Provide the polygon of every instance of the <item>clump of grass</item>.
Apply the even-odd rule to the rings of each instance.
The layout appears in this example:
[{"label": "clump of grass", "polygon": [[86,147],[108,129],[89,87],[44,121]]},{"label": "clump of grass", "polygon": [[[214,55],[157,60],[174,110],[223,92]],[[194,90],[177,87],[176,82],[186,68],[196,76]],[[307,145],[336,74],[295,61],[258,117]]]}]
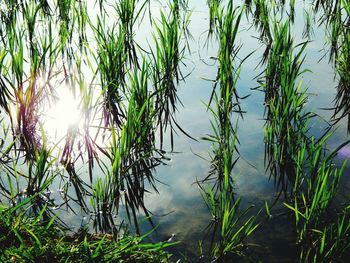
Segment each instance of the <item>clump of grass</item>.
[{"label": "clump of grass", "polygon": [[74,8],[76,18],[77,20],[78,29],[77,29],[79,36],[79,44],[78,44],[81,49],[85,46],[87,42],[86,29],[88,23],[88,19],[87,4],[83,1],[78,1],[78,6],[75,6],[75,10]]},{"label": "clump of grass", "polygon": [[[2,4],[0,12],[0,16],[2,24],[0,28],[1,28],[1,34],[3,34],[3,26],[5,26],[5,31],[10,30],[16,26],[17,15],[21,5],[20,3],[17,3],[17,0],[10,0],[6,1],[3,1]],[[4,35],[3,37],[2,41],[3,39],[4,41]]]},{"label": "clump of grass", "polygon": [[[254,10],[253,16],[254,22],[253,22],[255,27],[260,33],[260,40],[264,42],[268,43],[271,41],[270,22],[270,15],[272,12],[271,7],[266,0],[254,0],[255,12]],[[265,53],[269,51],[267,50],[266,49]]]},{"label": "clump of grass", "polygon": [[124,42],[124,33],[119,25],[119,29],[115,24],[110,30],[105,27],[104,17],[103,19],[98,18],[98,24],[94,31],[98,46],[98,57],[95,59],[98,61],[98,65],[104,101],[103,112],[103,117],[106,127],[110,127],[114,125],[117,127],[121,127],[123,122],[125,119],[125,114],[123,108],[123,96],[126,92],[126,84],[125,77],[127,69],[126,68],[126,64],[127,54],[125,53]]},{"label": "clump of grass", "polygon": [[[212,218],[212,220],[208,227],[206,238],[210,240],[210,255],[211,259],[220,262],[225,262],[231,259],[235,256],[243,257],[246,256],[245,251],[248,246],[246,243],[248,237],[257,229],[259,225],[256,221],[256,216],[247,216],[252,207],[248,207],[246,210],[240,211],[240,207],[241,199],[235,197],[233,191],[228,189],[224,189],[217,194],[214,193],[215,189],[210,186],[206,189],[200,185],[202,196],[208,208]],[[202,250],[202,256],[204,253]]]},{"label": "clump of grass", "polygon": [[217,23],[218,15],[219,10],[221,7],[222,0],[207,0],[207,4],[209,9],[209,24],[208,39],[213,35],[216,30],[217,26],[216,28]]},{"label": "clump of grass", "polygon": [[[220,105],[224,112],[218,117],[229,120],[226,115],[234,111],[242,113],[239,101],[240,97],[236,88],[236,82],[239,75],[239,67],[235,65],[235,61],[237,58],[237,54],[240,48],[236,43],[236,39],[242,14],[242,9],[235,8],[232,2],[229,2],[226,11],[223,7],[218,14],[218,24],[217,35],[219,42],[219,48],[218,57],[219,67],[212,95],[213,97],[217,84],[219,84],[220,92],[220,98],[219,103],[227,105]],[[212,98],[211,97],[209,104],[210,104]]]},{"label": "clump of grass", "polygon": [[42,209],[39,215],[34,215],[28,214],[29,207],[25,207],[30,203],[30,199],[27,200],[11,208],[0,206],[0,246],[1,250],[0,255],[0,260],[5,262],[68,262],[170,262],[171,255],[164,250],[168,247],[174,245],[174,243],[147,243],[143,241],[150,233],[140,236],[131,236],[126,233],[117,239],[110,235],[106,234],[90,234],[87,229],[82,229],[72,235],[69,235],[67,229],[61,226],[55,221],[55,217],[47,221],[42,216],[45,212],[46,206]]},{"label": "clump of grass", "polygon": [[[239,158],[234,155],[238,153],[237,146],[237,133],[230,120],[232,114],[229,114],[225,117],[217,115],[220,111],[221,107],[215,95],[214,100],[217,112],[211,107],[210,109],[214,118],[211,124],[214,134],[204,138],[212,143],[213,153],[211,157],[211,169],[208,176],[200,182],[198,182],[202,196],[209,210],[212,219],[207,229],[208,233],[208,239],[211,239],[210,246],[210,255],[213,260],[223,262],[229,259],[234,255],[239,256],[244,256],[246,247],[245,241],[256,229],[259,225],[256,221],[255,216],[246,216],[252,207],[240,212],[240,198],[236,198],[235,193],[233,175],[233,170]],[[223,122],[222,118],[228,118]]]},{"label": "clump of grass", "polygon": [[171,14],[167,15],[161,11],[160,23],[153,20],[156,32],[152,34],[155,44],[155,51],[152,51],[153,64],[152,71],[152,76],[155,93],[155,107],[157,110],[157,124],[160,130],[160,140],[161,148],[163,148],[163,138],[169,126],[170,127],[171,147],[173,150],[173,135],[175,127],[179,128],[183,133],[187,135],[185,131],[178,124],[174,117],[179,99],[177,93],[177,87],[184,78],[180,69],[186,46],[181,44],[185,33],[186,27],[183,27],[180,22],[179,9],[179,1],[175,1],[169,5]]},{"label": "clump of grass", "polygon": [[[65,47],[67,42],[68,43],[72,41],[72,40],[74,25],[74,21],[72,18],[72,10],[74,10],[75,0],[63,0],[57,2],[58,15],[60,23],[59,34],[62,48],[63,47]],[[68,52],[67,51],[67,56],[70,57],[73,55]],[[63,52],[65,50],[68,51],[68,49],[62,49]]]},{"label": "clump of grass", "polygon": [[304,59],[302,55],[306,47],[306,43],[301,44],[301,49],[294,54],[293,40],[290,34],[288,21],[282,24],[274,23],[273,40],[266,68],[259,80],[261,88],[265,93],[266,116],[265,133],[265,158],[266,166],[274,178],[278,189],[286,193],[288,188],[288,182],[294,183],[295,179],[295,164],[293,158],[297,153],[301,143],[307,139],[307,123],[312,114],[304,111],[303,108],[307,101],[306,91],[301,90],[302,81],[296,86],[297,78],[305,71],[301,71],[301,67]]},{"label": "clump of grass", "polygon": [[328,224],[318,231],[315,231],[318,235],[315,243],[317,244],[308,249],[303,254],[301,258],[305,258],[306,261],[311,260],[314,262],[329,262],[333,260],[346,260],[347,252],[349,248],[349,240],[350,224],[349,213],[348,211],[349,207],[346,207],[343,212],[338,215],[338,219],[330,224]]},{"label": "clump of grass", "polygon": [[110,223],[111,215],[119,212],[119,203],[124,200],[128,219],[132,221],[138,230],[137,216],[137,212],[141,210],[148,218],[150,215],[144,204],[144,196],[146,192],[146,187],[145,182],[157,192],[153,171],[162,161],[164,154],[155,147],[154,120],[155,111],[152,97],[148,88],[149,68],[148,63],[144,61],[140,71],[136,70],[130,77],[131,95],[129,102],[126,120],[119,131],[114,129],[111,130],[112,136],[111,144],[106,154],[111,163],[110,166],[104,165],[103,169],[105,177],[98,180],[93,188],[93,195],[92,200],[94,209],[97,214],[101,212],[109,217]]},{"label": "clump of grass", "polygon": [[[312,137],[310,142],[304,141],[295,157],[296,169],[296,178],[293,188],[293,197],[291,203],[285,203],[286,206],[293,211],[295,220],[298,243],[300,247],[300,261],[303,262],[327,262],[340,259],[343,255],[348,244],[348,239],[345,234],[349,232],[350,226],[350,222],[346,212],[342,212],[338,220],[332,221],[333,217],[329,216],[331,205],[338,192],[340,180],[346,164],[345,161],[341,168],[336,168],[333,164],[333,159],[337,150],[326,156],[325,144],[332,133],[326,133],[317,141]],[[342,238],[336,241],[337,236]],[[334,241],[337,246],[332,246]],[[343,144],[338,149],[344,146]]]},{"label": "clump of grass", "polygon": [[335,124],[347,117],[348,121],[348,125],[347,129],[350,133],[350,107],[349,100],[350,80],[350,76],[349,72],[350,68],[349,56],[350,48],[350,31],[349,27],[350,19],[350,2],[345,0],[340,2],[337,9],[335,11],[334,16],[330,20],[328,28],[330,32],[331,46],[331,51],[330,55],[334,60],[334,65],[336,73],[336,78],[338,79],[337,92],[335,99],[334,113],[332,117]]},{"label": "clump of grass", "polygon": [[[127,54],[127,59],[129,62],[130,67],[135,66],[139,67],[136,46],[134,39],[134,27],[139,18],[141,18],[145,8],[149,0],[145,0],[140,2],[140,0],[120,0],[115,4],[115,9],[117,13],[123,36],[123,41],[124,53]],[[140,3],[140,8],[136,8],[138,3]]]},{"label": "clump of grass", "polygon": [[[34,159],[34,154],[36,148],[40,148],[40,140],[38,132],[40,124],[39,118],[40,112],[39,108],[43,103],[45,98],[50,94],[49,85],[41,85],[38,80],[45,75],[49,79],[51,76],[51,69],[57,57],[57,51],[59,48],[54,41],[51,29],[51,21],[44,22],[40,21],[43,15],[41,11],[43,7],[41,4],[32,1],[18,3],[17,17],[11,25],[5,27],[5,31],[1,30],[2,42],[6,51],[2,53],[1,60],[1,65],[2,76],[1,80],[2,98],[4,104],[7,99],[7,105],[3,107],[10,117],[13,130],[13,135],[18,138],[17,142],[20,148],[26,155],[27,159]],[[35,30],[38,28],[43,29],[46,25],[49,29],[41,34],[41,30]],[[13,6],[14,3],[7,2],[8,6]],[[10,113],[10,104],[14,105]],[[45,72],[48,67],[50,72]],[[28,55],[28,59],[24,56]]]},{"label": "clump of grass", "polygon": [[[250,208],[242,212],[239,210],[240,198],[236,199],[234,189],[233,170],[239,158],[234,155],[238,155],[237,142],[237,127],[234,126],[231,121],[233,113],[242,114],[238,100],[236,88],[237,80],[239,76],[240,66],[234,67],[235,60],[238,52],[235,42],[242,14],[242,10],[234,8],[230,1],[226,9],[221,9],[218,13],[218,23],[219,27],[217,31],[219,43],[219,67],[217,81],[219,84],[219,91],[216,91],[216,83],[214,86],[213,91],[208,108],[212,114],[213,118],[211,125],[213,134],[206,137],[204,139],[211,142],[213,151],[211,158],[211,169],[208,176],[198,183],[203,198],[211,214],[212,220],[208,227],[208,233],[212,235],[210,246],[210,256],[212,260],[223,262],[230,259],[234,256],[244,256],[244,251],[246,247],[245,241],[255,230],[260,225],[255,222],[255,216],[246,217]],[[208,184],[207,188],[204,184]]]}]

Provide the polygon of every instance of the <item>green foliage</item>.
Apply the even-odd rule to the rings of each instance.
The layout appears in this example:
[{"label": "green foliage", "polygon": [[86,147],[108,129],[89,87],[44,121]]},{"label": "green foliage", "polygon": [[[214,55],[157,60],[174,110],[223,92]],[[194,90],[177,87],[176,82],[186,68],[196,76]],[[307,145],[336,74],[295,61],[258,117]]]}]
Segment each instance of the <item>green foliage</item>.
[{"label": "green foliage", "polygon": [[170,255],[164,249],[174,244],[172,243],[147,243],[143,241],[150,233],[138,237],[130,236],[126,234],[117,239],[110,235],[106,234],[97,235],[88,233],[86,228],[70,236],[63,227],[57,224],[54,217],[48,221],[44,220],[42,215],[45,213],[46,207],[44,207],[38,215],[28,214],[30,201],[30,198],[12,208],[0,207],[0,261],[6,262],[78,262],[170,262]]},{"label": "green foliage", "polygon": [[297,154],[302,144],[307,141],[308,121],[312,114],[304,111],[304,106],[307,101],[306,91],[301,89],[302,83],[296,84],[298,78],[304,71],[300,70],[304,59],[302,56],[307,44],[302,42],[300,50],[294,54],[293,40],[291,37],[289,29],[289,21],[280,24],[275,21],[274,23],[273,38],[270,53],[267,59],[267,66],[259,80],[260,86],[265,94],[265,103],[266,107],[265,114],[266,118],[265,129],[265,156],[266,166],[275,180],[277,187],[286,194],[289,182],[294,183],[296,179],[294,158]]},{"label": "green foliage", "polygon": [[184,78],[180,69],[184,56],[186,46],[183,42],[186,35],[187,20],[186,15],[187,10],[185,9],[182,17],[179,10],[181,1],[175,1],[169,4],[170,12],[167,16],[161,11],[160,15],[161,17],[159,22],[153,21],[155,29],[153,36],[155,46],[155,50],[151,53],[153,61],[152,66],[152,76],[155,93],[155,108],[157,111],[157,125],[160,130],[160,139],[161,149],[163,146],[163,137],[166,132],[168,127],[170,127],[170,131],[171,149],[173,149],[173,135],[175,127],[179,128],[183,133],[187,135],[181,127],[177,123],[174,116],[177,109],[177,105],[179,100],[177,93],[177,87]]},{"label": "green foliage", "polygon": [[[346,235],[349,231],[350,227],[350,222],[346,210],[340,213],[339,218],[333,221],[329,213],[332,203],[338,193],[340,181],[346,162],[344,162],[342,167],[338,169],[333,164],[333,159],[337,150],[327,156],[325,150],[325,144],[332,133],[327,133],[317,142],[313,137],[310,143],[304,142],[301,146],[297,155],[295,157],[296,169],[296,180],[294,184],[292,202],[284,204],[293,211],[295,220],[298,241],[301,250],[300,257],[300,262],[329,262],[329,260],[336,260],[342,258],[348,243],[348,239]],[[338,245],[333,247],[334,242]]]}]

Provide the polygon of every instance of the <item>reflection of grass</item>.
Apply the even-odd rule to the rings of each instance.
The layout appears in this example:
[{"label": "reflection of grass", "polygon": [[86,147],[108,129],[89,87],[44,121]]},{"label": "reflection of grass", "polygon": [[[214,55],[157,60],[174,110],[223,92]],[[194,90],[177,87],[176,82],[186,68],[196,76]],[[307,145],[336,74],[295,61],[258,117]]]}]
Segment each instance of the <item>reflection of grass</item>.
[{"label": "reflection of grass", "polygon": [[281,24],[274,22],[273,39],[267,62],[267,66],[262,76],[259,81],[262,89],[265,93],[266,114],[265,135],[265,143],[266,161],[267,167],[271,172],[279,189],[286,193],[288,189],[288,182],[294,182],[295,178],[295,166],[293,159],[296,155],[301,143],[306,139],[307,123],[310,113],[305,113],[303,109],[307,99],[305,92],[301,90],[301,83],[296,87],[296,82],[302,71],[300,70],[303,60],[302,54],[306,47],[304,43],[298,52],[294,54],[293,40],[290,34],[289,27],[289,21]]},{"label": "reflection of grass", "polygon": [[175,1],[169,4],[171,14],[167,15],[161,11],[161,15],[160,22],[154,21],[155,33],[153,33],[153,37],[155,44],[155,51],[152,51],[153,65],[152,70],[153,68],[152,76],[155,89],[155,108],[157,111],[157,124],[160,130],[160,143],[162,149],[163,141],[163,136],[167,130],[168,126],[170,128],[171,148],[173,149],[173,135],[175,126],[185,133],[177,123],[174,116],[177,108],[177,104],[179,100],[177,93],[177,87],[180,81],[184,79],[180,70],[180,68],[184,55],[185,49],[185,45],[182,45],[182,41],[185,36],[185,33],[187,20],[184,20],[182,24],[179,9],[180,1]]},{"label": "reflection of grass", "polygon": [[126,90],[125,78],[126,70],[126,57],[124,45],[124,34],[120,27],[119,28],[115,25],[110,29],[106,28],[105,23],[105,18],[98,18],[98,25],[94,30],[98,46],[98,56],[97,58],[104,98],[103,116],[104,122],[107,127],[114,124],[121,128],[122,123],[125,118],[122,101]]},{"label": "reflection of grass", "polygon": [[[208,108],[212,114],[213,120],[211,124],[213,134],[203,139],[212,142],[213,154],[211,158],[211,169],[208,176],[202,181],[198,182],[202,196],[208,208],[212,218],[212,222],[208,225],[208,232],[211,236],[210,250],[210,255],[213,260],[225,262],[225,260],[232,258],[233,255],[243,256],[247,237],[251,235],[258,226],[255,222],[254,215],[246,219],[246,215],[250,208],[243,212],[239,211],[240,198],[236,199],[234,191],[233,170],[238,160],[234,155],[238,153],[237,146],[237,127],[234,127],[231,120],[233,112],[242,114],[236,87],[237,80],[239,76],[240,66],[236,68],[234,64],[237,57],[238,49],[235,43],[242,13],[242,10],[234,8],[233,3],[229,2],[228,7],[220,9],[217,13],[217,36],[219,40],[219,57],[218,55],[219,67],[217,81],[219,85],[219,91],[216,91],[216,86],[214,86],[213,91]],[[206,182],[210,185],[205,186]]]}]

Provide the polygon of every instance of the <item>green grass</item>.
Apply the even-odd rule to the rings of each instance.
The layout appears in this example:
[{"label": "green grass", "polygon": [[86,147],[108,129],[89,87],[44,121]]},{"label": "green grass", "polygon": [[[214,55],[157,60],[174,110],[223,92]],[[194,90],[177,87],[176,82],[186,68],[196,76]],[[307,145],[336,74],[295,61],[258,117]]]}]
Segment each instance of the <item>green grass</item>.
[{"label": "green grass", "polygon": [[68,234],[68,230],[56,223],[55,217],[47,221],[43,217],[47,207],[43,207],[38,215],[29,213],[31,197],[16,206],[9,208],[2,206],[0,208],[0,260],[4,262],[97,262],[170,262],[170,254],[165,251],[166,248],[173,245],[173,243],[148,243],[143,241],[150,233],[140,236],[132,236],[125,233],[117,238],[107,234],[91,234],[84,228],[75,233]]},{"label": "green grass", "polygon": [[[214,84],[213,91],[207,107],[212,116],[211,126],[212,130],[212,134],[202,138],[212,144],[212,153],[210,153],[210,160],[211,168],[207,177],[196,183],[198,183],[202,196],[211,216],[211,221],[207,228],[207,240],[203,240],[202,243],[209,242],[210,254],[210,259],[215,261],[224,262],[235,256],[244,257],[246,246],[246,240],[256,229],[259,225],[256,221],[255,215],[247,216],[250,208],[240,211],[240,198],[235,195],[234,170],[239,158],[237,134],[237,125],[232,124],[232,118],[235,113],[238,117],[242,115],[237,88],[237,81],[239,76],[241,63],[237,63],[237,59],[239,48],[236,44],[236,39],[242,15],[242,9],[235,8],[231,1],[226,8],[220,6],[220,10],[216,14],[218,19],[216,33],[219,43],[218,60],[219,64],[218,69],[216,84]],[[201,251],[202,254],[206,252]]]},{"label": "green grass", "polygon": [[[304,142],[299,149],[299,153],[295,156],[296,170],[296,179],[293,188],[293,197],[290,204],[286,203],[284,204],[293,211],[295,222],[298,242],[300,249],[300,262],[328,262],[332,260],[340,260],[344,255],[348,242],[346,235],[350,227],[350,222],[346,210],[340,211],[339,216],[330,216],[330,209],[333,201],[338,193],[341,177],[345,168],[346,162],[339,168],[333,166],[333,159],[336,154],[337,150],[326,156],[326,143],[332,133],[325,133],[319,140],[311,139],[311,142]],[[336,242],[338,246],[333,246],[333,242]]]},{"label": "green grass", "polygon": [[187,134],[176,121],[175,117],[175,113],[177,109],[177,104],[180,103],[177,93],[177,89],[180,81],[184,79],[181,69],[183,62],[186,47],[186,43],[184,41],[186,34],[186,28],[187,18],[184,20],[181,19],[179,8],[179,0],[169,4],[170,12],[168,15],[161,11],[160,16],[160,21],[153,21],[155,30],[153,36],[155,47],[151,52],[152,62],[152,77],[154,88],[155,104],[155,108],[157,111],[157,126],[159,127],[160,135],[160,147],[163,148],[164,135],[170,128],[170,140],[171,148],[173,150],[175,126],[187,135]]},{"label": "green grass", "polygon": [[138,21],[139,17],[140,19],[149,0],[142,0],[144,1],[136,0],[119,0],[114,7],[117,13],[119,21],[123,35],[123,39],[124,53],[127,54],[127,59],[129,62],[130,67],[135,66],[139,66],[137,53],[136,46],[134,39],[134,34],[135,34],[134,30],[135,25]]},{"label": "green grass", "polygon": [[109,127],[115,125],[120,128],[125,118],[123,101],[126,91],[126,82],[125,77],[127,70],[126,63],[127,57],[127,53],[125,53],[124,40],[124,34],[122,28],[115,25],[111,29],[105,27],[105,16],[98,18],[98,23],[96,27],[94,27],[95,37],[98,44],[98,55],[96,58],[100,75],[102,89],[104,100],[103,112],[104,126]]},{"label": "green grass", "polygon": [[282,23],[274,22],[273,39],[267,60],[266,68],[259,79],[261,89],[265,94],[265,103],[266,107],[265,114],[266,121],[264,130],[265,146],[265,162],[267,167],[275,181],[277,188],[285,193],[288,191],[290,181],[293,184],[295,180],[295,164],[293,158],[297,153],[301,143],[307,140],[308,121],[312,114],[304,111],[304,106],[307,100],[306,90],[302,90],[302,82],[297,83],[298,77],[304,72],[301,67],[304,60],[303,53],[306,47],[306,43],[301,44],[299,50],[294,52],[295,48],[293,42],[289,29],[289,21]]}]

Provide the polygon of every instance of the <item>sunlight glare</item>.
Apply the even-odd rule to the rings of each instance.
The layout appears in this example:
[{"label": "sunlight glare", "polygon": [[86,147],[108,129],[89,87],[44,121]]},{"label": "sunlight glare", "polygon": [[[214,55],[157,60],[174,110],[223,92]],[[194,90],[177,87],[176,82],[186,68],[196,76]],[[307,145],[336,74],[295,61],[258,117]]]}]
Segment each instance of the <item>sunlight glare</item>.
[{"label": "sunlight glare", "polygon": [[74,97],[73,93],[68,86],[62,85],[57,93],[58,98],[55,104],[51,106],[51,107],[46,114],[46,119],[44,122],[44,127],[49,137],[55,140],[63,138],[67,133],[70,128],[75,127],[79,127],[81,124],[81,111],[79,108],[79,102],[78,98]]}]

